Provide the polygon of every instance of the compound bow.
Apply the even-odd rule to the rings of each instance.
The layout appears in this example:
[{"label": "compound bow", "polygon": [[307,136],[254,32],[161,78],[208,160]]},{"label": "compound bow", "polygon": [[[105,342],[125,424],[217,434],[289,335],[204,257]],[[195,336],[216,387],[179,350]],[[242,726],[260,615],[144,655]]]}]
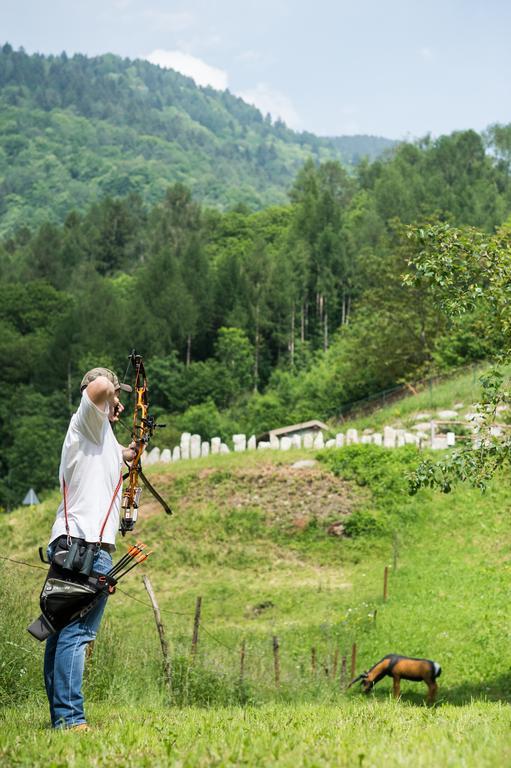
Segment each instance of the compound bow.
[{"label": "compound bow", "polygon": [[129,531],[133,530],[138,514],[139,502],[142,489],[139,484],[139,477],[151,493],[160,503],[167,514],[172,514],[172,510],[144,475],[142,469],[141,456],[156,428],[166,426],[157,424],[154,417],[148,413],[148,384],[142,357],[133,350],[129,357],[130,362],[135,371],[135,402],[132,429],[132,439],[134,443],[135,456],[129,465],[129,471],[122,479],[128,479],[128,484],[124,491],[121,506],[120,530],[123,536]]}]

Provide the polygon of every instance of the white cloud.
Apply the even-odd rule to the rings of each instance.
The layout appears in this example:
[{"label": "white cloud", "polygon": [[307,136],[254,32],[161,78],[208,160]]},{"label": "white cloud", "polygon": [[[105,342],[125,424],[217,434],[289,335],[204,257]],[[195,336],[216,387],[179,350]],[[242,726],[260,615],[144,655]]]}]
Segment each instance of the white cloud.
[{"label": "white cloud", "polygon": [[274,89],[268,84],[260,81],[255,88],[236,93],[243,100],[257,107],[263,114],[270,113],[274,119],[279,118],[283,120],[289,127],[297,129],[301,127],[301,119],[292,102],[285,94]]},{"label": "white cloud", "polygon": [[196,83],[203,86],[209,85],[218,90],[225,90],[228,85],[228,76],[227,72],[219,68],[214,67],[208,64],[201,59],[190,54],[177,50],[167,50],[157,49],[143,57],[152,63],[164,68],[168,68],[176,70],[185,75],[193,78]]}]

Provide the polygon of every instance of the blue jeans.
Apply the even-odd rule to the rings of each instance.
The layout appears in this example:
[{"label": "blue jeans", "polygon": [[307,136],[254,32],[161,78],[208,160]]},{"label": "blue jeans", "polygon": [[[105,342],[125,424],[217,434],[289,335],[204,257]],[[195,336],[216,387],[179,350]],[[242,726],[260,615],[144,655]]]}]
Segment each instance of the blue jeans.
[{"label": "blue jeans", "polygon": [[[107,601],[107,596],[103,596],[94,607],[83,619],[77,619],[47,639],[44,660],[44,677],[47,696],[49,701],[51,721],[54,728],[65,728],[86,722],[84,710],[82,687],[86,647],[89,642],[95,639]],[[94,559],[93,569],[99,573],[107,573],[112,566],[112,557],[107,551],[99,550]],[[53,551],[51,545],[48,549],[48,555],[52,557]]]}]

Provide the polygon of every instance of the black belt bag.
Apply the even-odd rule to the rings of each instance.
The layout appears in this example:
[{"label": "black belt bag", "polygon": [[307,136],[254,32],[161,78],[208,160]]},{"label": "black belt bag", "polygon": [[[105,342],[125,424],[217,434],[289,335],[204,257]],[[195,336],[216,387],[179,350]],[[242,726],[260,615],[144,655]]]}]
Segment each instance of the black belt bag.
[{"label": "black belt bag", "polygon": [[58,538],[55,543],[55,549],[51,559],[51,563],[63,569],[63,571],[70,573],[77,573],[83,576],[89,576],[92,572],[94,557],[102,546],[98,543],[88,543],[84,539],[63,535]]},{"label": "black belt bag", "polygon": [[[40,597],[41,616],[28,627],[28,632],[41,641],[45,640],[52,634],[58,631],[77,619],[85,617],[95,606],[102,597],[106,597],[114,591],[116,580],[110,576],[93,572],[88,575],[82,574],[78,571],[68,571],[52,560]],[[72,545],[68,551],[72,551]]]}]

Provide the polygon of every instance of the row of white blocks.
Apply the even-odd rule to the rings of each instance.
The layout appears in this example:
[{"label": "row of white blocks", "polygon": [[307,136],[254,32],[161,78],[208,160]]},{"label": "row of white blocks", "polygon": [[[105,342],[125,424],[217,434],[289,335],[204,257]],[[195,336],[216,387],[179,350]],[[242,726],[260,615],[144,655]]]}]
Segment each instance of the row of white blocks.
[{"label": "row of white blocks", "polygon": [[[340,448],[346,445],[359,444],[373,444],[391,448],[412,444],[419,445],[426,444],[425,438],[405,430],[386,426],[383,432],[359,435],[357,429],[348,429],[345,434],[340,433],[325,442],[322,432],[310,433],[288,437],[272,437],[270,441],[256,443],[255,435],[248,437],[244,434],[233,435],[233,444],[234,452],[269,449],[286,451],[293,448],[318,449],[335,447]],[[218,454],[230,453],[230,448],[217,437],[213,437],[210,442],[202,440],[199,434],[182,433],[179,445],[174,447],[172,451],[167,448],[161,450],[155,446],[146,456],[145,465],[151,465],[159,462],[166,463]],[[438,435],[433,440],[432,448],[443,449],[455,444],[455,436],[453,432],[446,435]]]}]

